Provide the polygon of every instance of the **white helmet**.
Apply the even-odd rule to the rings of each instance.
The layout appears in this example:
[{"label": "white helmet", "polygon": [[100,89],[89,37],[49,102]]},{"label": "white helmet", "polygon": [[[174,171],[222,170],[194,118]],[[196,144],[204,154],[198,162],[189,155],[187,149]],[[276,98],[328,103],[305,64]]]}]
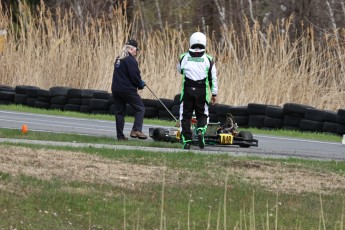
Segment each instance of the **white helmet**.
[{"label": "white helmet", "polygon": [[203,33],[199,32],[196,32],[192,34],[190,38],[190,47],[189,51],[194,52],[201,52],[205,51],[206,45],[206,37]]}]

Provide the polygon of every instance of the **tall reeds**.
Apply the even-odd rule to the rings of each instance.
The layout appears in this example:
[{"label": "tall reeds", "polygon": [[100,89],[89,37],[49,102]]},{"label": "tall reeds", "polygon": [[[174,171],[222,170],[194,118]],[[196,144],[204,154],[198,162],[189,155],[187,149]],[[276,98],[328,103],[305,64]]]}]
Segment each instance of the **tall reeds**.
[{"label": "tall reeds", "polygon": [[[181,76],[175,69],[180,54],[188,50],[189,34],[166,27],[159,31],[144,35],[139,32],[133,35],[132,25],[127,24],[125,16],[121,10],[114,11],[112,17],[88,18],[82,28],[79,23],[75,23],[73,13],[57,11],[52,13],[42,5],[38,15],[32,15],[26,5],[21,5],[18,25],[12,24],[9,16],[0,12],[1,29],[7,29],[7,38],[4,50],[0,57],[0,84],[17,85],[32,85],[44,88],[60,85],[79,88],[90,88],[110,91],[114,59],[119,53],[125,41],[130,37],[139,41],[141,50],[138,59],[143,78],[154,92],[162,98],[172,98],[181,91]],[[249,103],[261,103],[279,105],[289,102],[307,104],[322,109],[334,110],[345,107],[345,79],[340,58],[344,55],[345,51],[340,39],[334,39],[344,35],[344,31],[338,30],[336,37],[331,32],[316,36],[312,28],[305,28],[304,34],[298,37],[291,36],[295,32],[290,30],[291,20],[266,26],[265,31],[260,28],[260,23],[244,20],[246,26],[244,31],[234,31],[231,26],[223,28],[222,34],[209,34],[207,52],[215,57],[218,72],[219,92],[218,103],[233,105],[245,105]],[[141,93],[142,98],[154,98],[150,91],[144,89]]]}]

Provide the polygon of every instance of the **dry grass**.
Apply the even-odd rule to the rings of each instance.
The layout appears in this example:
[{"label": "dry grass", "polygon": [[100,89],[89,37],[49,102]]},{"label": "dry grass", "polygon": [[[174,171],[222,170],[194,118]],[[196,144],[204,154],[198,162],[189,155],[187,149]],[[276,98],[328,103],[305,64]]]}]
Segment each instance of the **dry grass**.
[{"label": "dry grass", "polygon": [[[209,38],[208,52],[215,57],[218,70],[219,88],[219,103],[234,105],[245,105],[249,103],[259,103],[279,105],[289,102],[307,104],[322,109],[336,110],[345,107],[345,78],[341,70],[345,49],[337,50],[338,45],[334,34],[326,33],[321,37],[315,38],[312,28],[306,28],[304,36],[290,40],[292,31],[288,20],[285,25],[271,26],[265,31],[267,44],[262,37],[260,24],[248,25],[246,30],[240,33],[229,27],[220,34],[214,34]],[[0,13],[0,29],[7,29],[8,33],[5,50],[0,58],[0,83],[14,86],[24,84],[37,86],[44,88],[61,85],[79,88],[88,88],[101,89],[110,91],[114,59],[131,33],[131,25],[126,24],[124,16],[118,11],[113,14],[111,20],[87,18],[87,24],[83,29],[73,24],[73,15],[69,12],[63,14],[58,12],[53,15],[42,6],[40,17],[33,17],[25,6],[21,6],[21,14],[19,28],[10,23],[9,17]],[[181,86],[181,77],[176,70],[177,57],[188,48],[188,35],[166,27],[162,32],[156,32],[146,35],[145,41],[142,34],[131,35],[140,42],[142,50],[138,60],[142,71],[142,77],[156,94],[164,98],[172,98],[179,93]],[[150,91],[144,89],[140,94],[145,98],[154,98]],[[216,39],[224,42],[215,43]]]}]

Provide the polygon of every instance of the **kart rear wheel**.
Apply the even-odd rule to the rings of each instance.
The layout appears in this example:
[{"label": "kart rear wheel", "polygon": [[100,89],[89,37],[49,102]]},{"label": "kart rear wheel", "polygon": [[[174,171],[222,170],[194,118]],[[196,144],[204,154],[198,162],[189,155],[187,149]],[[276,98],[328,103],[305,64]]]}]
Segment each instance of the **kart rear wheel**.
[{"label": "kart rear wheel", "polygon": [[[252,140],[253,138],[253,136],[251,132],[247,131],[241,131],[238,133],[238,137],[240,137],[244,139],[245,141],[248,140]],[[250,146],[250,144],[248,144],[242,143],[244,144],[239,144],[239,146],[245,148],[249,148]]]},{"label": "kart rear wheel", "polygon": [[163,128],[155,128],[152,135],[154,137],[152,137],[154,141],[166,141],[166,130]]}]

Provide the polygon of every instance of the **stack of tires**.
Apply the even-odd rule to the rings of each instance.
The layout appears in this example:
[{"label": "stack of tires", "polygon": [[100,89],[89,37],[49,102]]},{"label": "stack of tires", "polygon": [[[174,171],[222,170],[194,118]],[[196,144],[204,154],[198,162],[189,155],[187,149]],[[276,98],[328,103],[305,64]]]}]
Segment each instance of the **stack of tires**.
[{"label": "stack of tires", "polygon": [[283,125],[284,115],[283,108],[279,106],[267,105],[265,111],[265,115],[264,122],[263,126],[268,129],[281,129]]},{"label": "stack of tires", "polygon": [[[285,103],[283,107],[277,106],[254,103],[250,103],[246,106],[232,106],[224,104],[209,105],[209,119],[211,123],[215,122],[224,123],[228,112],[233,116],[237,124],[241,127],[252,127],[268,129],[289,129],[305,131],[330,133],[342,135],[345,134],[345,109],[339,109],[337,112],[317,109],[313,107],[306,105],[294,103]],[[4,85],[0,85],[0,104],[17,104],[46,109],[56,109],[64,111],[72,111],[85,113],[102,114],[114,114],[114,102],[111,94],[105,90],[79,89],[62,86],[51,87],[48,91],[38,87],[26,85],[20,85],[13,87]],[[161,98],[159,100],[151,99],[142,99],[145,106],[145,118],[155,118],[163,120],[170,120],[179,119],[180,107],[180,94],[177,94],[173,99]],[[135,112],[131,106],[127,105],[127,116],[134,116]]]},{"label": "stack of tires", "polygon": [[50,94],[49,90],[39,89],[37,89],[37,98],[35,103],[35,107],[38,108],[45,109],[49,109],[50,107]]},{"label": "stack of tires", "polygon": [[4,105],[12,104],[14,103],[15,93],[15,88],[13,87],[8,86],[4,85],[0,85],[0,104],[6,104]]},{"label": "stack of tires", "polygon": [[65,108],[66,103],[67,105],[67,93],[69,89],[71,89],[70,87],[58,86],[54,86],[56,87],[52,87],[49,89],[50,99],[51,97],[50,104],[50,109],[63,111]]},{"label": "stack of tires", "polygon": [[283,107],[284,117],[282,129],[293,130],[299,130],[300,128],[300,124],[303,119],[307,108],[309,108],[313,109],[314,108],[306,105],[294,103],[285,103]]},{"label": "stack of tires", "polygon": [[267,105],[263,104],[253,103],[249,103],[247,107],[247,110],[249,114],[248,126],[251,127],[259,128],[259,129],[264,127],[265,120],[266,110]]},{"label": "stack of tires", "polygon": [[99,91],[93,91],[93,96],[91,100],[90,99],[91,113],[94,114],[110,114],[110,108],[112,100],[112,95],[106,91],[97,90]]},{"label": "stack of tires", "polygon": [[337,113],[337,122],[338,126],[337,127],[337,132],[338,134],[343,135],[345,134],[345,109],[339,109]]}]

